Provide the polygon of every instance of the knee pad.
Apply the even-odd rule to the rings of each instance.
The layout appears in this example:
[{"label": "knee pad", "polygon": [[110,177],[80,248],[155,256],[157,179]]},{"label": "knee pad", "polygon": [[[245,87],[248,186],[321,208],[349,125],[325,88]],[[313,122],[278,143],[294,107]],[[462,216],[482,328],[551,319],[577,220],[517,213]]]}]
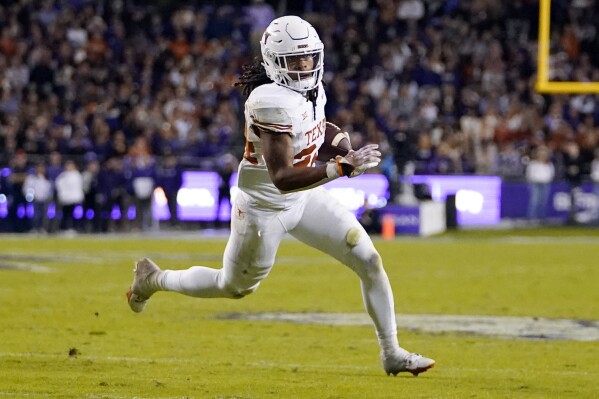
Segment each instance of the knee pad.
[{"label": "knee pad", "polygon": [[358,274],[362,278],[375,279],[383,270],[383,264],[382,259],[372,243],[368,238],[368,236],[363,234],[361,230],[351,228],[346,235],[346,243],[351,249],[349,256],[346,264]]},{"label": "knee pad", "polygon": [[348,246],[353,248],[353,247],[357,246],[362,235],[362,230],[354,227],[349,229],[345,237],[345,240]]}]

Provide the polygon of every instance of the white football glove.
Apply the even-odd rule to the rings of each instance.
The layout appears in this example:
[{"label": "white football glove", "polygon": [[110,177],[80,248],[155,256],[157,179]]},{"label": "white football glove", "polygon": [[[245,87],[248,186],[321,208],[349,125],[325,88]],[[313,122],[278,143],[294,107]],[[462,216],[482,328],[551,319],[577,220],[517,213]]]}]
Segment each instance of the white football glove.
[{"label": "white football glove", "polygon": [[338,156],[327,163],[327,176],[331,178],[343,176],[354,177],[361,175],[368,169],[375,167],[381,162],[381,153],[377,149],[379,144],[369,144],[355,151],[351,150],[348,154],[342,157]]}]

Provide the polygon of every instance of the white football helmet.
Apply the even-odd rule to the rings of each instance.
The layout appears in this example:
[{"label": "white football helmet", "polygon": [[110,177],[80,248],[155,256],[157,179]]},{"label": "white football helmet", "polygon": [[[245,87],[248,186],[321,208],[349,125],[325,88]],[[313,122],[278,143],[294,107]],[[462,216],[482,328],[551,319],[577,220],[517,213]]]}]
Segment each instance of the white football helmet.
[{"label": "white football helmet", "polygon": [[[313,26],[298,16],[285,16],[273,20],[264,32],[261,41],[261,51],[263,59],[263,65],[269,78],[280,85],[302,93],[316,88],[323,78],[323,54],[324,46]],[[311,56],[314,62],[311,70],[302,71],[290,70],[293,58],[299,56]]]}]

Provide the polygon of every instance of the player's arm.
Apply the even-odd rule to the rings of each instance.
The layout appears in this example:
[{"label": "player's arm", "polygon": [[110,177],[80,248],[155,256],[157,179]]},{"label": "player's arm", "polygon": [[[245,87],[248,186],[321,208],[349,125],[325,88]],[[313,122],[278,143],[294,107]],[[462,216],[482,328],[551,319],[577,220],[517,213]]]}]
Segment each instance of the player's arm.
[{"label": "player's arm", "polygon": [[285,192],[297,191],[315,187],[342,176],[352,177],[361,174],[367,169],[374,167],[379,164],[381,154],[377,149],[379,145],[371,144],[356,151],[351,151],[345,156],[338,156],[325,164],[314,167],[293,167],[293,161],[294,153],[292,145],[292,139],[289,135],[273,132],[263,129],[258,129],[261,138],[262,152],[271,180],[280,191]]},{"label": "player's arm", "polygon": [[327,176],[326,165],[311,167],[294,167],[293,162],[294,154],[291,135],[283,133],[273,132],[263,129],[259,129],[261,143],[263,156],[267,166],[271,180],[278,189],[283,192],[296,191],[313,187],[327,182],[339,176],[331,177]]}]

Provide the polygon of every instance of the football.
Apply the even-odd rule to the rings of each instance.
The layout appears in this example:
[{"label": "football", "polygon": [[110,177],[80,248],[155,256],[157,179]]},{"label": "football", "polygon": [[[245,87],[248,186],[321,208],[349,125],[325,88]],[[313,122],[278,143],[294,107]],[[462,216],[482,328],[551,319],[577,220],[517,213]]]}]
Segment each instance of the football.
[{"label": "football", "polygon": [[347,151],[351,150],[351,145],[348,132],[342,132],[340,128],[336,125],[330,122],[326,122],[325,137],[324,143]]},{"label": "football", "polygon": [[345,156],[351,149],[351,145],[349,135],[347,132],[342,132],[340,128],[334,124],[329,122],[326,122],[325,134],[324,141],[318,152],[318,160],[325,162],[337,156]]}]

